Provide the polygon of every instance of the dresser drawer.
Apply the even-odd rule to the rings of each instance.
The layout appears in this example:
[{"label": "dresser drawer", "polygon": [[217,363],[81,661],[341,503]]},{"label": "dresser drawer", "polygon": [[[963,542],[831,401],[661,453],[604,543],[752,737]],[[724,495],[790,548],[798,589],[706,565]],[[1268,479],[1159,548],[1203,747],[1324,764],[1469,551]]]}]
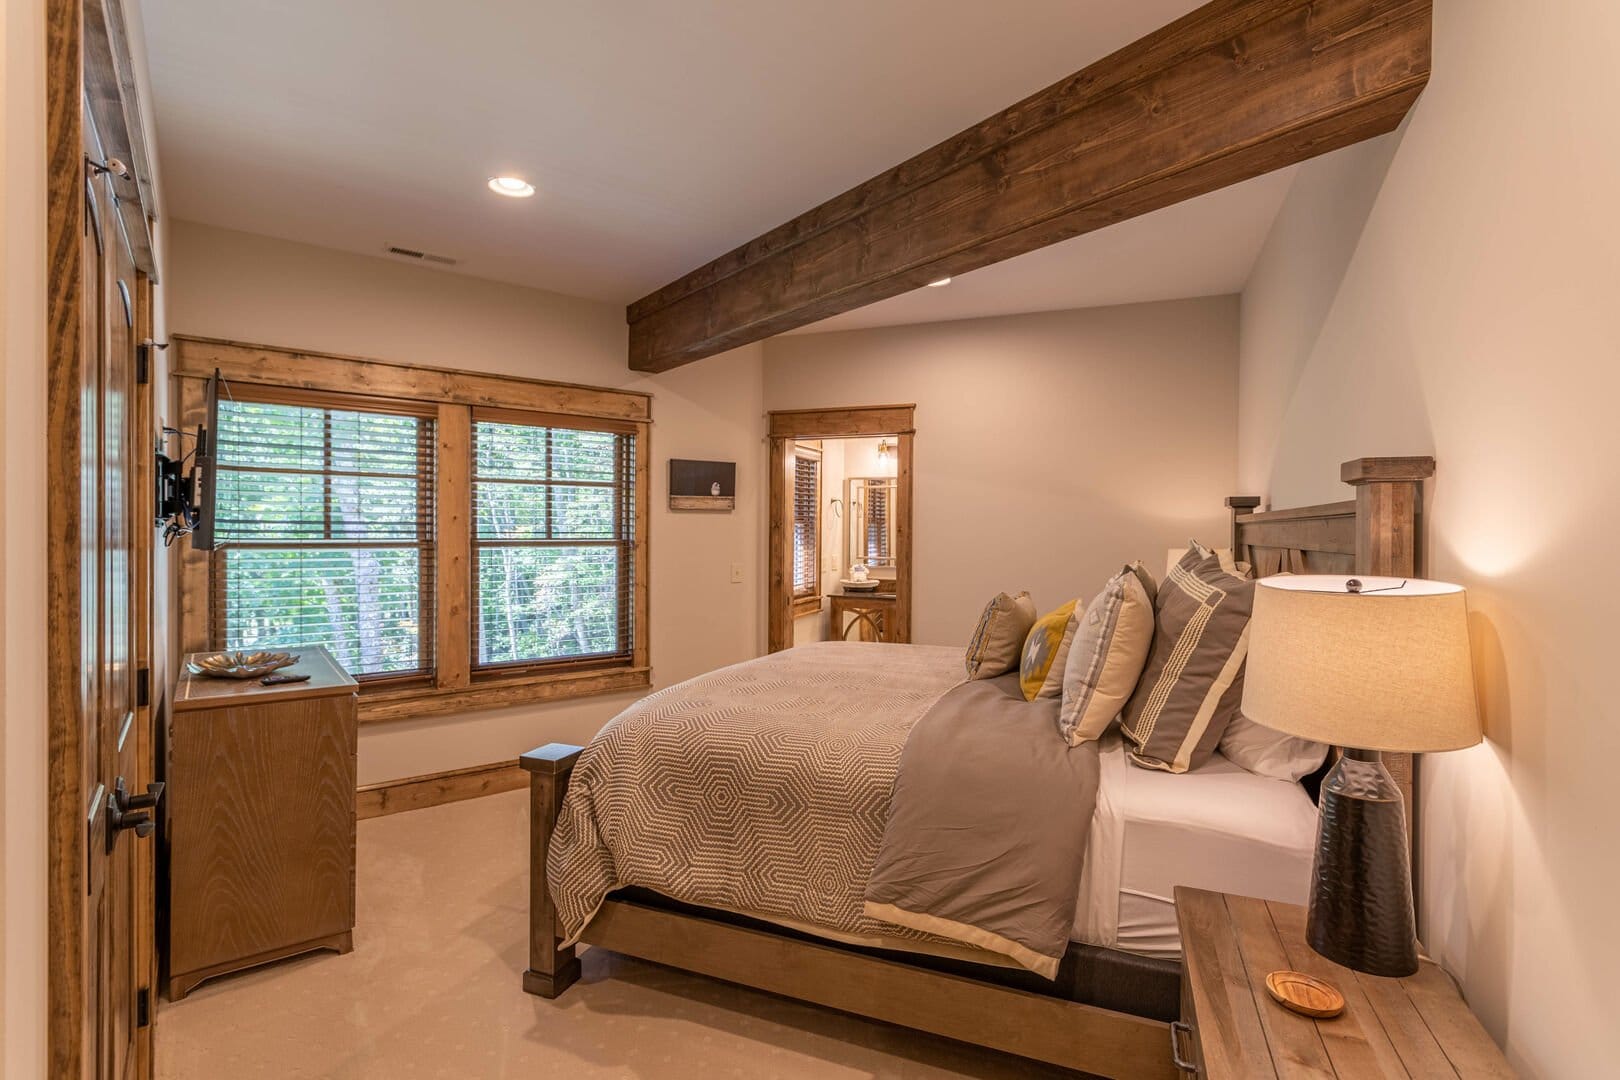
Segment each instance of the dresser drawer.
[{"label": "dresser drawer", "polygon": [[1184,1076],[1205,1076],[1201,1048],[1199,1044],[1197,1023],[1189,981],[1183,964],[1180,1001],[1180,1020],[1170,1026],[1171,1051],[1173,1060]]}]

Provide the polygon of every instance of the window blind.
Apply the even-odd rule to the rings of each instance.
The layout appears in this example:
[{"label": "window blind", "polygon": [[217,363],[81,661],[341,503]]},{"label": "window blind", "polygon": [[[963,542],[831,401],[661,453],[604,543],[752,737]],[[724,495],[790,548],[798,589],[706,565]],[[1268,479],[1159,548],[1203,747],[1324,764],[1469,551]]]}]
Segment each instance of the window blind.
[{"label": "window blind", "polygon": [[328,647],[347,671],[360,678],[424,675],[433,670],[434,520],[434,423],[428,415],[368,405],[343,396],[279,392],[257,400],[239,390],[235,399],[220,402],[216,442],[218,462],[214,525],[218,548],[211,557],[212,639],[228,649]]},{"label": "window blind", "polygon": [[866,488],[866,509],[864,527],[864,560],[868,566],[886,566],[892,563],[889,521],[891,494],[890,488],[872,485]]},{"label": "window blind", "polygon": [[636,529],[634,488],[635,436],[632,429],[612,430],[575,426],[586,421],[514,414],[492,410],[473,413],[474,596],[474,661],[478,668],[629,658],[634,634],[632,596]]},{"label": "window blind", "polygon": [[819,595],[819,528],[820,460],[810,456],[794,455],[793,508],[793,597],[797,599]]}]

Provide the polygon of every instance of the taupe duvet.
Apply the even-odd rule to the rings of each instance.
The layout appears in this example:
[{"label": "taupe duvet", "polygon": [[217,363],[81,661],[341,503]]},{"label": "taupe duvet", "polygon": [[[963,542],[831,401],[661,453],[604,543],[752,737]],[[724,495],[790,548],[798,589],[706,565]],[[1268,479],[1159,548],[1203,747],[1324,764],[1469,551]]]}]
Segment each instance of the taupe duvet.
[{"label": "taupe duvet", "polygon": [[869,916],[1006,955],[1023,966],[1053,979],[1069,940],[1100,773],[1096,741],[1071,748],[1057,731],[1058,698],[1024,701],[1014,672],[996,679],[963,683],[942,697],[913,730],[902,755],[882,844],[868,880],[864,912]]},{"label": "taupe duvet", "polygon": [[1051,977],[1067,944],[1098,773],[1094,746],[1070,749],[1055,731],[1056,700],[1027,703],[1005,679],[964,684],[960,649],[838,642],[799,647],[716,671],[651,695],[622,712],[593,739],[576,766],[549,853],[548,882],[567,940],[576,940],[610,891],[636,885],[680,901],[753,916],[839,940],[933,952],[990,951]]}]

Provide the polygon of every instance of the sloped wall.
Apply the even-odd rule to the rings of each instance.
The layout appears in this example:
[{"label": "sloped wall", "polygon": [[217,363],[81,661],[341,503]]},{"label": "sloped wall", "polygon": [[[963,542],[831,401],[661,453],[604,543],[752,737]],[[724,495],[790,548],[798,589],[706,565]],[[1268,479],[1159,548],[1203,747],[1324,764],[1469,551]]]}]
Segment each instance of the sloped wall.
[{"label": "sloped wall", "polygon": [[1439,467],[1426,504],[1429,574],[1467,586],[1487,741],[1475,749],[1422,759],[1420,932],[1430,952],[1458,977],[1469,1001],[1524,1076],[1552,1078],[1611,1073],[1612,974],[1620,969],[1620,926],[1613,917],[1620,833],[1611,792],[1620,748],[1620,705],[1603,677],[1614,667],[1614,602],[1604,585],[1605,547],[1620,530],[1620,327],[1614,298],[1620,282],[1620,67],[1620,8],[1599,0],[1530,5],[1514,0],[1437,0],[1433,80],[1402,131],[1302,168],[1243,297],[1239,474],[1282,506],[1345,498],[1336,465],[1353,456],[1434,453]]}]

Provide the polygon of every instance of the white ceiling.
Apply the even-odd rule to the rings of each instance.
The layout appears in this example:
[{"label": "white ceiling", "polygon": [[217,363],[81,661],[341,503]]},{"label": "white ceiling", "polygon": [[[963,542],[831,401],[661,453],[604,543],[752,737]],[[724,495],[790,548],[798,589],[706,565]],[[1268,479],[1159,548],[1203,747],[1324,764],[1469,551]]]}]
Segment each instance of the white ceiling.
[{"label": "white ceiling", "polygon": [[[614,302],[628,302],[1196,7],[1194,0],[815,0],[620,0],[592,3],[529,0],[143,0],[167,209],[179,218],[364,253],[394,244],[456,257],[459,272]],[[1287,185],[1282,173],[1121,225],[820,324],[817,330],[1229,292],[1240,288]],[[522,174],[540,189],[532,200],[500,199],[483,186],[491,174]]]}]

